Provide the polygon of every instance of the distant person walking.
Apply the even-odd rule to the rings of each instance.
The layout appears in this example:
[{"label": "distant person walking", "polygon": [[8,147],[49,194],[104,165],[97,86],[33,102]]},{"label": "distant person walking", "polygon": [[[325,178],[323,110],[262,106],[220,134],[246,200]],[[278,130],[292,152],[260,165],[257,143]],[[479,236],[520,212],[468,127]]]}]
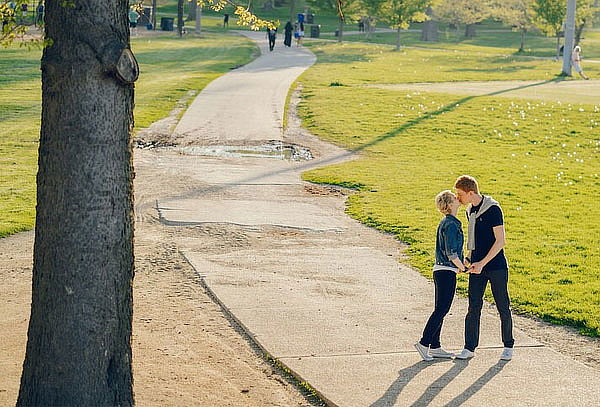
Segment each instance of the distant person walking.
[{"label": "distant person walking", "polygon": [[272,51],[273,51],[275,44],[277,29],[275,28],[267,28],[267,32],[266,35],[269,42],[269,50]]},{"label": "distant person walking", "polygon": [[284,45],[288,47],[292,47],[291,46],[293,31],[293,26],[289,20],[285,25],[284,30],[285,30]]},{"label": "distant person walking", "polygon": [[459,201],[465,205],[470,204],[467,209],[468,229],[467,256],[464,261],[470,269],[468,292],[469,306],[465,321],[465,345],[463,351],[455,356],[459,359],[468,359],[474,357],[474,352],[479,343],[481,310],[483,305],[483,297],[489,280],[494,299],[501,321],[501,331],[504,347],[500,360],[511,360],[513,353],[514,340],[512,331],[513,327],[508,288],[508,265],[503,249],[505,245],[505,234],[503,216],[499,203],[490,197],[480,194],[477,181],[472,176],[464,175],[456,180],[454,187]]},{"label": "distant person walking", "polygon": [[301,22],[297,25],[297,29],[294,35],[296,39],[297,43],[297,46],[300,46],[302,43],[302,39],[304,36],[304,26],[303,22]]},{"label": "distant person walking", "polygon": [[588,79],[590,78],[585,75],[581,66],[581,47],[579,46],[575,46],[571,55],[571,60],[573,69],[585,80],[590,80]]},{"label": "distant person walking", "polygon": [[424,361],[430,361],[434,358],[452,358],[454,354],[446,351],[441,347],[440,336],[444,318],[449,311],[454,297],[456,286],[456,273],[467,271],[463,261],[463,248],[464,240],[461,222],[456,216],[461,203],[451,191],[447,190],[438,194],[435,199],[436,208],[444,215],[438,226],[436,236],[435,264],[433,270],[433,276],[435,287],[435,307],[425,326],[421,340],[414,345]]},{"label": "distant person walking", "polygon": [[223,19],[223,28],[228,28],[229,18],[229,14],[225,13]]},{"label": "distant person walking", "polygon": [[128,13],[129,23],[132,35],[137,35],[137,24],[140,17],[140,14],[132,8],[131,8]]},{"label": "distant person walking", "polygon": [[40,2],[37,7],[36,13],[36,17],[34,23],[36,25],[42,25],[44,20],[44,6],[43,2]]}]

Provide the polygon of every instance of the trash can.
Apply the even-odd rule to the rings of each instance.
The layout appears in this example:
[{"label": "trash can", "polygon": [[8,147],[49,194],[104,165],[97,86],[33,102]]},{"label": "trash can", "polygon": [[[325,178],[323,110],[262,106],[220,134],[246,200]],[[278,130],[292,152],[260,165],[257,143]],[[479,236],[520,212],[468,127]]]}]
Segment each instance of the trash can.
[{"label": "trash can", "polygon": [[320,34],[320,25],[311,25],[310,36],[310,38],[319,38]]},{"label": "trash can", "polygon": [[162,31],[173,31],[174,29],[174,18],[164,17],[162,17],[160,26]]},{"label": "trash can", "polygon": [[311,13],[306,15],[306,23],[309,24],[314,24],[314,14]]}]

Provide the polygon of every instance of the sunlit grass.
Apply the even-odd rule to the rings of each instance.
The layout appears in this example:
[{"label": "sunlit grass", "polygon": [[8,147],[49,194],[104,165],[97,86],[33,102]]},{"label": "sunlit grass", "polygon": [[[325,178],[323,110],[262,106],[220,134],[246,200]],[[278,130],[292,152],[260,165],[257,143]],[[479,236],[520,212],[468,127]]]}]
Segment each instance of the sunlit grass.
[{"label": "sunlit grass", "polygon": [[[491,96],[479,97],[380,89],[361,86],[366,83],[420,82],[465,79],[465,71],[471,80],[538,79],[542,82],[557,71],[550,61],[517,61],[483,58],[468,54],[436,53],[414,50],[398,55],[376,46],[355,46],[321,45],[316,48],[320,61],[300,78],[304,88],[300,111],[305,125],[319,137],[362,153],[361,159],[308,172],[303,176],[309,181],[359,187],[359,191],[348,199],[347,213],[367,224],[392,233],[410,244],[408,251],[412,264],[429,276],[433,259],[435,229],[440,217],[433,204],[435,193],[451,187],[457,176],[467,172],[480,180],[483,193],[492,195],[501,202],[505,213],[508,242],[507,253],[511,268],[510,289],[515,308],[553,321],[573,325],[592,336],[600,333],[600,239],[596,219],[600,218],[600,206],[596,203],[600,192],[600,105],[584,105],[500,98]],[[458,284],[464,292],[466,279]],[[470,70],[474,65],[485,69]],[[333,82],[347,86],[330,86]]]},{"label": "sunlit grass", "polygon": [[[41,51],[15,47],[0,50],[0,237],[33,228],[35,216],[35,175],[37,171],[37,152],[39,136],[41,103],[41,91],[39,63]],[[178,100],[190,90],[200,90],[212,80],[232,68],[250,61],[256,49],[251,41],[235,36],[208,34],[201,39],[190,37],[181,40],[172,35],[168,36],[139,37],[133,40],[132,47],[140,64],[141,74],[136,86],[135,113],[136,128],[145,127],[168,114]]]}]

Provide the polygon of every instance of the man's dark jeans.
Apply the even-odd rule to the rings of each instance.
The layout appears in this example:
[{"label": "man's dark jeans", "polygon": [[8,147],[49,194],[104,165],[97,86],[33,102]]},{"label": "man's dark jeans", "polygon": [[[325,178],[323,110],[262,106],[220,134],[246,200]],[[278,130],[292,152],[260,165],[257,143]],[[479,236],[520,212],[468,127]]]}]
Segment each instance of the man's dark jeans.
[{"label": "man's dark jeans", "polygon": [[443,320],[449,311],[453,300],[456,287],[456,272],[449,270],[441,270],[439,271],[434,271],[433,275],[435,286],[435,306],[434,311],[430,317],[424,329],[423,336],[420,342],[423,346],[429,346],[433,349],[441,347],[440,340],[440,336]]},{"label": "man's dark jeans", "polygon": [[490,282],[492,292],[501,321],[502,340],[505,347],[512,348],[514,345],[514,339],[512,333],[512,318],[510,308],[510,302],[507,285],[508,281],[508,270],[487,270],[479,274],[469,274],[469,281],[468,295],[469,299],[469,307],[465,322],[465,348],[471,351],[475,350],[479,343],[480,323],[481,312],[483,304],[483,297],[488,281]]}]

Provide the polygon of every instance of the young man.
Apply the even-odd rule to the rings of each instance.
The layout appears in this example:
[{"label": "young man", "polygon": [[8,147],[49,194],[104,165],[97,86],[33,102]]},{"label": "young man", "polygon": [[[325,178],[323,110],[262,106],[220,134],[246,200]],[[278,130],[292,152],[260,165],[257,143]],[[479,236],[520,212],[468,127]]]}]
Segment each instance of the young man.
[{"label": "young man", "polygon": [[472,176],[464,175],[456,180],[454,187],[459,201],[465,205],[471,205],[467,208],[468,228],[468,235],[466,263],[471,265],[468,290],[469,304],[468,312],[465,321],[465,347],[456,357],[460,359],[468,359],[474,356],[474,352],[479,343],[480,321],[484,293],[489,280],[501,323],[502,340],[504,344],[504,349],[501,356],[502,361],[512,359],[514,342],[512,331],[512,320],[509,295],[507,286],[508,280],[508,266],[503,248],[505,244],[505,233],[503,221],[503,214],[498,202],[487,196],[480,194],[477,181]]}]

